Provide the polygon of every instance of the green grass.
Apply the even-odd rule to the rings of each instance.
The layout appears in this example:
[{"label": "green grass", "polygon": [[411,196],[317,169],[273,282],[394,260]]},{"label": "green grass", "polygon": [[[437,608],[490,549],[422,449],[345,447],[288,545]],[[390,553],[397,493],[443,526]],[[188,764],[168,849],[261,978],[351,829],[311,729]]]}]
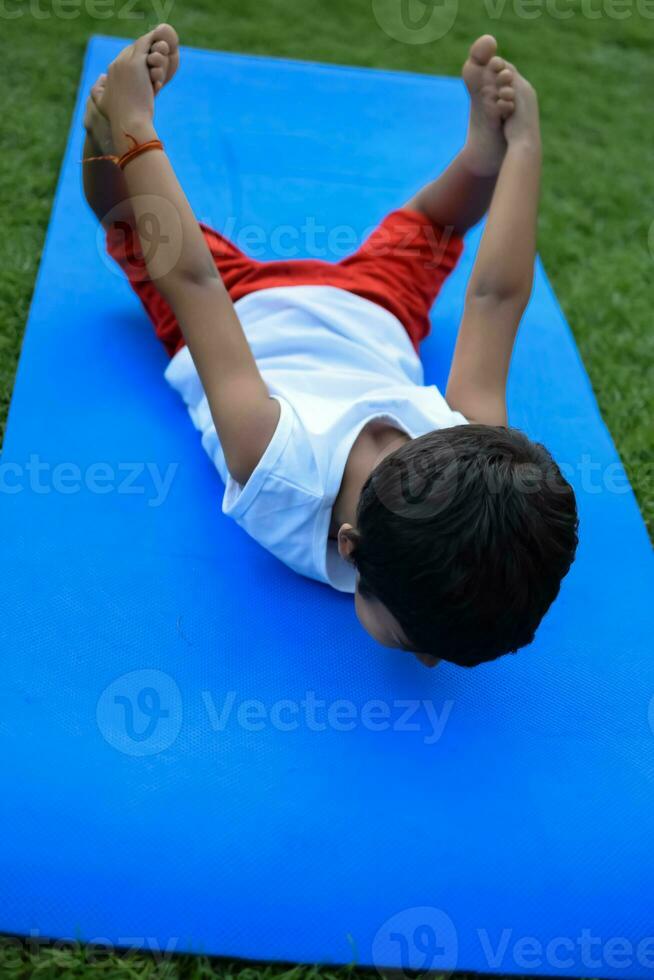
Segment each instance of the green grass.
[{"label": "green grass", "polygon": [[354,970],[349,967],[333,970],[312,967],[252,966],[208,959],[203,956],[146,956],[130,953],[117,954],[78,945],[55,947],[43,947],[37,952],[21,947],[16,940],[0,941],[0,979],[25,980],[35,976],[43,980],[74,980],[92,975],[95,980],[196,980],[379,980],[378,975]]},{"label": "green grass", "polygon": [[[558,6],[574,13],[569,20],[556,19],[545,12],[535,20],[520,17],[521,4],[510,0],[460,0],[458,17],[448,35],[432,44],[403,44],[380,30],[370,0],[178,0],[168,15],[188,45],[443,74],[458,74],[470,39],[488,30],[496,34],[507,57],[519,64],[540,92],[546,157],[540,243],[541,253],[575,335],[601,407],[650,526],[654,516],[652,437],[654,257],[647,244],[654,215],[654,60],[650,54],[654,21],[637,15],[635,2],[627,19],[583,16],[581,0]],[[115,17],[94,20],[91,0],[57,6],[60,0],[32,0],[35,17],[25,0],[6,0],[5,11],[23,10],[22,16],[6,19],[0,11],[0,105],[0,222],[0,423],[4,426],[24,326],[69,123],[86,42],[91,32],[135,37],[161,19],[152,3],[142,0],[126,9],[125,0],[114,0]],[[0,976],[81,976],[87,971],[83,953],[41,952],[31,961],[11,947],[0,951]],[[201,959],[157,966],[153,961],[110,958],[93,969],[108,976],[206,976],[209,966]],[[220,976],[242,980],[265,980],[265,972],[221,970]],[[583,9],[612,11],[609,0],[585,1]],[[392,4],[396,0],[374,0],[377,9]]]}]

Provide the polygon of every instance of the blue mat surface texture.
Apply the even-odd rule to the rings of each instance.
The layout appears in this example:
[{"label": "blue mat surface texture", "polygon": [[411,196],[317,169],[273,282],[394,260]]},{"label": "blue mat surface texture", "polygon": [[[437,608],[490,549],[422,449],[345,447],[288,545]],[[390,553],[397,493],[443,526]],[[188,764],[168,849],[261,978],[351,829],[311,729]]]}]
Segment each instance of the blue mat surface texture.
[{"label": "blue mat surface texture", "polygon": [[[654,976],[654,667],[646,610],[654,582],[648,538],[573,341],[542,269],[517,346],[510,388],[511,420],[551,448],[580,493],[581,543],[578,561],[531,649],[470,672],[446,665],[430,673],[404,653],[384,651],[361,634],[350,599],[287,571],[220,513],[222,487],[178,399],[161,378],[166,362],[136,299],[108,261],[79,187],[82,105],[79,99],[26,335],[2,459],[0,640],[3,657],[0,727],[0,931],[253,958],[518,973],[640,977]],[[459,81],[185,50],[179,75],[159,100],[159,129],[198,216],[227,232],[259,258],[290,254],[334,257],[447,163],[465,136],[466,96]],[[435,308],[433,335],[423,349],[428,381],[444,385],[478,232]],[[89,46],[81,89],[84,93],[121,44],[98,37]]]}]

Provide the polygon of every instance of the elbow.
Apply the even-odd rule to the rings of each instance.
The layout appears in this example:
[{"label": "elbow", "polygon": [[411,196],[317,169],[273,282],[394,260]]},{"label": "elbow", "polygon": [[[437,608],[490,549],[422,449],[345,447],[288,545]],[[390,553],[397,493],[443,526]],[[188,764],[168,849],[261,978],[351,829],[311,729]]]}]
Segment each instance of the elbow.
[{"label": "elbow", "polygon": [[231,454],[225,457],[228,471],[233,480],[242,487],[246,486],[260,461],[260,456],[255,453],[249,453],[241,451],[238,455]]},{"label": "elbow", "polygon": [[222,285],[222,281],[212,260],[211,265],[195,267],[177,264],[170,270],[152,279],[163,297],[170,305],[174,305],[175,298],[184,293],[197,290],[214,289],[217,284]]},{"label": "elbow", "polygon": [[492,388],[485,390],[480,386],[468,387],[449,382],[446,393],[446,401],[451,409],[460,413],[469,423],[504,427],[508,426],[508,418],[506,400],[503,392]]},{"label": "elbow", "polygon": [[533,280],[527,282],[523,280],[516,282],[507,279],[506,281],[488,282],[481,281],[471,283],[466,296],[466,304],[473,304],[482,307],[507,307],[524,310],[528,304],[532,293]]}]

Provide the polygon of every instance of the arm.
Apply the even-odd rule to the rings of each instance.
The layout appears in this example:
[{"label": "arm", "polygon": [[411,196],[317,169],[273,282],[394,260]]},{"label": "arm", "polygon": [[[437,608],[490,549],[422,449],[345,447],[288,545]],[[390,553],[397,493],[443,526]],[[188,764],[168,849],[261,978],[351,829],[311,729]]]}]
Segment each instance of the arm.
[{"label": "arm", "polygon": [[[144,252],[149,275],[174,311],[201,379],[230,473],[240,483],[246,483],[273,436],[279,417],[279,403],[269,396],[230,298],[218,273],[201,231],[170,163],[163,152],[155,150],[143,154],[129,163],[122,173],[136,228],[149,230],[150,243]],[[157,137],[152,121],[153,96],[145,61],[147,49],[140,50],[138,41],[118,58],[109,71],[108,91],[109,113],[116,152],[121,154],[131,147],[124,134],[130,133],[140,144]]]},{"label": "arm", "polygon": [[530,297],[533,282],[540,183],[541,155],[537,101],[533,89],[521,78],[514,115],[505,124],[508,147],[492,201],[487,224],[467,291],[464,313],[457,341],[446,393],[448,404],[471,420],[490,425],[507,425],[505,392],[512,351],[519,324]]}]

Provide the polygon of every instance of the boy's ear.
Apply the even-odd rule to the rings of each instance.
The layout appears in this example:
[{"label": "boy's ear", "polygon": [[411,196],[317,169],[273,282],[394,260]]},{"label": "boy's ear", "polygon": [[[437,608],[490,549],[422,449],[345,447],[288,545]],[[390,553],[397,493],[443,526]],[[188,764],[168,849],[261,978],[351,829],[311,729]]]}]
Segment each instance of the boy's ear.
[{"label": "boy's ear", "polygon": [[352,525],[345,523],[340,528],[338,532],[337,542],[339,555],[348,562],[353,563],[353,553],[357,546],[360,540],[360,534]]}]

